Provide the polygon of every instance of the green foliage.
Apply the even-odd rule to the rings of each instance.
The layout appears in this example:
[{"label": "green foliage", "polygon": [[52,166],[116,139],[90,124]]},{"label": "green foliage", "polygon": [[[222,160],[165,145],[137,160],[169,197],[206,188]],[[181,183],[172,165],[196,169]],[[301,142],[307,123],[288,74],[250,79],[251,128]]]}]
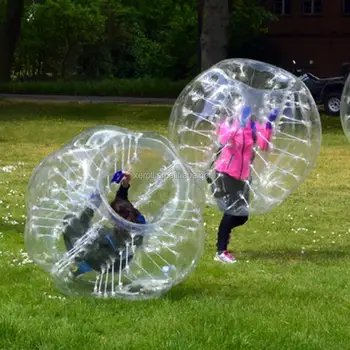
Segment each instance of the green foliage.
[{"label": "green foliage", "polygon": [[[188,79],[197,73],[197,0],[151,0],[147,1],[141,0],[47,0],[39,1],[27,0],[26,11],[23,21],[22,36],[17,50],[14,71],[14,77],[18,79],[47,80],[63,79],[67,81],[124,78],[135,78],[150,77],[177,80]],[[236,0],[232,15],[231,55],[255,38],[266,31],[266,21],[272,19],[271,14],[257,4],[256,0]],[[6,0],[0,0],[0,11],[2,3]]]},{"label": "green foliage", "polygon": [[29,94],[44,94],[90,96],[110,96],[145,97],[176,98],[189,81],[186,80],[182,81],[172,81],[168,79],[143,78],[137,79],[123,79],[103,80],[88,82],[90,81],[63,81],[49,82],[15,82],[4,84],[0,84],[0,93]]},{"label": "green foliage", "polygon": [[6,5],[6,0],[0,0],[0,26],[3,22],[4,17],[5,13]]},{"label": "green foliage", "polygon": [[45,73],[49,73],[55,76],[64,77],[74,74],[79,56],[82,52],[85,45],[94,44],[101,36],[103,32],[103,18],[97,6],[96,2],[90,1],[87,7],[86,5],[87,1],[55,0],[47,0],[40,4],[33,4],[29,6],[26,18],[24,18],[22,39],[19,48],[19,62],[20,68],[24,67],[22,62],[31,62],[27,66],[31,71],[28,75],[42,75]]},{"label": "green foliage", "polygon": [[128,77],[133,76],[134,66],[134,59],[130,54],[130,48],[134,39],[130,30],[132,28],[134,21],[139,15],[135,8],[123,5],[121,1],[117,0],[93,0],[99,7],[100,12],[103,17],[103,30],[100,34],[96,42],[85,45],[84,50],[79,60],[80,64],[79,75],[90,78],[109,77]]},{"label": "green foliage", "polygon": [[164,69],[167,65],[169,58],[164,50],[164,48],[161,43],[157,41],[147,37],[146,33],[142,30],[139,24],[135,23],[132,29],[132,33],[134,38],[131,48],[131,54],[135,61],[135,76],[161,76]]},{"label": "green foliage", "polygon": [[[232,10],[231,29],[230,34],[230,51],[233,55],[238,53],[249,44],[255,43],[268,31],[267,22],[277,20],[277,17],[270,12],[264,7],[259,4],[260,0],[235,0],[233,9]],[[262,48],[264,45],[262,42],[261,44]]]},{"label": "green foliage", "polygon": [[133,34],[135,38],[132,48],[132,53],[136,60],[136,74],[140,75],[165,76],[173,79],[186,78],[194,73],[195,69],[194,64],[196,55],[197,25],[196,1],[169,1],[152,0],[148,2],[136,0],[129,1],[138,9],[140,14],[138,23],[134,28]]}]

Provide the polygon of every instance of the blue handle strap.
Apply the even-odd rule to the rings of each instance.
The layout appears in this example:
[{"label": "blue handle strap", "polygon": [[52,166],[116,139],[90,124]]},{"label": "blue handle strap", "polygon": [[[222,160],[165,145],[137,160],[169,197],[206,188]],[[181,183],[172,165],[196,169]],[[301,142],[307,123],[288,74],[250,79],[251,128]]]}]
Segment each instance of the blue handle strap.
[{"label": "blue handle strap", "polygon": [[118,170],[113,176],[110,182],[112,183],[114,182],[118,184],[119,184],[124,176],[124,174],[123,170]]},{"label": "blue handle strap", "polygon": [[75,276],[78,276],[85,273],[89,272],[93,270],[91,266],[85,261],[83,261],[79,263],[76,270],[74,271],[72,271]]},{"label": "blue handle strap", "polygon": [[255,144],[257,140],[256,131],[256,125],[254,121],[252,120],[251,119],[250,124],[251,124],[252,136],[254,143]]},{"label": "blue handle strap", "polygon": [[116,248],[112,240],[109,235],[105,235],[105,237],[111,245],[113,249],[117,249]]},{"label": "blue handle strap", "polygon": [[140,224],[146,224],[146,221],[144,216],[140,214],[137,216],[137,223]]}]

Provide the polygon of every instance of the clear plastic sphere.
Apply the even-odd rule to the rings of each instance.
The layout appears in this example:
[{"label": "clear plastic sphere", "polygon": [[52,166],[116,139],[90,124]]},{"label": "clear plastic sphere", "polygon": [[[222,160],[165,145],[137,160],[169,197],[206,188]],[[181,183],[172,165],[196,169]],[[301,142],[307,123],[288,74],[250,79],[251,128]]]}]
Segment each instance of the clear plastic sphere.
[{"label": "clear plastic sphere", "polygon": [[[58,288],[67,295],[78,296],[116,297],[135,299],[153,298],[161,295],[186,278],[197,264],[202,254],[204,245],[204,229],[201,204],[205,202],[195,179],[181,161],[175,149],[167,139],[154,133],[138,133],[112,126],[104,126],[91,129],[79,135],[61,149],[47,157],[34,171],[28,188],[27,199],[28,212],[25,233],[25,242],[29,254],[36,264],[53,276]],[[132,175],[131,186],[128,191],[128,198],[146,222],[131,222],[116,213],[110,205],[120,187],[112,178],[121,170],[130,170]]]},{"label": "clear plastic sphere", "polygon": [[346,81],[345,85],[343,89],[341,100],[340,116],[343,129],[344,132],[348,140],[350,141],[350,75],[349,75]]},{"label": "clear plastic sphere", "polygon": [[266,213],[280,204],[302,183],[313,167],[318,156],[321,144],[322,134],[320,117],[311,93],[302,81],[287,71],[262,62],[245,59],[228,59],[220,62],[202,73],[186,86],[174,104],[170,118],[169,129],[170,138],[181,156],[193,170],[198,177],[206,180],[206,190],[207,204],[218,206],[220,210],[232,215],[256,215]]}]

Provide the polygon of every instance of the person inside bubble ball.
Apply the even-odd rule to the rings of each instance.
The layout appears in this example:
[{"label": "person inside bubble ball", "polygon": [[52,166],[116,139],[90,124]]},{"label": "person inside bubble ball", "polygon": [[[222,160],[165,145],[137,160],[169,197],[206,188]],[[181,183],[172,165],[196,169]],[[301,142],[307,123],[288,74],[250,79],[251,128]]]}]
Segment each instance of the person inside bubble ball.
[{"label": "person inside bubble ball", "polygon": [[[105,227],[101,227],[98,232],[98,237],[89,245],[85,252],[75,259],[76,267],[71,272],[74,276],[78,276],[93,270],[101,272],[106,266],[107,261],[114,262],[114,270],[117,274],[120,268],[124,269],[127,263],[131,261],[133,257],[132,245],[139,247],[143,244],[143,235],[137,235],[132,238],[128,230],[117,227],[113,228]],[[145,218],[133,205],[128,198],[128,192],[130,188],[131,176],[130,172],[117,171],[110,182],[120,183],[120,186],[116,193],[115,197],[110,205],[113,210],[124,219],[137,224],[146,224]],[[79,217],[72,215],[68,215],[63,219],[66,226],[63,236],[66,248],[69,252],[74,246],[75,242],[87,233],[91,226],[91,221],[94,215],[95,210],[88,206],[83,211]],[[98,192],[91,194],[90,201],[91,206],[98,208],[102,200],[100,194]],[[111,273],[111,266],[109,271]]]},{"label": "person inside bubble ball", "polygon": [[228,263],[235,263],[236,260],[227,250],[232,230],[236,227],[244,225],[248,219],[249,187],[251,179],[250,167],[254,159],[255,152],[253,148],[257,145],[262,151],[267,151],[272,135],[272,124],[276,119],[278,115],[278,110],[274,109],[268,116],[265,125],[262,125],[257,122],[252,120],[251,106],[244,106],[236,119],[235,117],[227,118],[218,126],[217,131],[220,146],[215,163],[216,180],[212,184],[214,196],[224,213],[219,226],[217,237],[217,252],[214,259],[221,262]]}]

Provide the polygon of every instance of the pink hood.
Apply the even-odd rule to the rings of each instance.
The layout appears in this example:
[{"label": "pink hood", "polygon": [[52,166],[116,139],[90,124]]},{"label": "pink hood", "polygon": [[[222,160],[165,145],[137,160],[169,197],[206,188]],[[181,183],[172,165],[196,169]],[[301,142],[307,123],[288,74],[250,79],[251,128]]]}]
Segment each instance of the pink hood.
[{"label": "pink hood", "polygon": [[239,122],[235,121],[231,126],[228,121],[224,121],[219,125],[218,130],[219,141],[223,147],[216,162],[215,167],[216,171],[226,173],[232,177],[243,180],[248,180],[250,177],[250,165],[252,161],[254,153],[253,146],[254,148],[253,131],[251,128],[255,126],[256,130],[255,134],[258,147],[264,151],[267,151],[272,135],[272,130],[265,125],[265,126],[252,121],[248,122],[245,128],[240,127]]}]

